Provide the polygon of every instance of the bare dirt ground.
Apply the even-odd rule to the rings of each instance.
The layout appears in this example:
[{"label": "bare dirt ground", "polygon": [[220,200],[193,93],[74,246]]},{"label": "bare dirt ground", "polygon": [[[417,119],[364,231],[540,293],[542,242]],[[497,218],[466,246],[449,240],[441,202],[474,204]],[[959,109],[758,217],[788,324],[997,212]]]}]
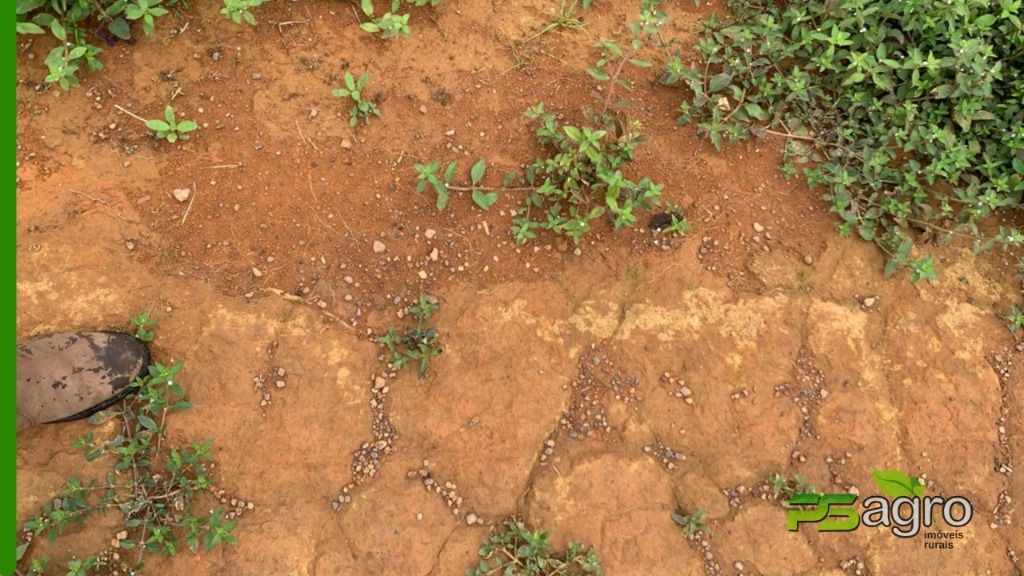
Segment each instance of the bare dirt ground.
[{"label": "bare dirt ground", "polygon": [[[1021,294],[1007,253],[973,256],[965,246],[926,247],[943,266],[940,282],[916,284],[882,277],[883,257],[872,245],[837,237],[818,193],[776,175],[779,142],[754,142],[717,153],[674,119],[681,94],[638,76],[633,109],[649,138],[628,170],[666,184],[667,199],[683,207],[695,228],[683,239],[653,239],[648,231],[598,233],[578,248],[545,236],[518,249],[507,232],[517,199],[507,194],[486,214],[459,196],[439,215],[430,196],[414,192],[413,162],[484,157],[503,174],[538,155],[524,110],[538,101],[576,121],[594,97],[585,66],[595,59],[594,39],[622,35],[634,3],[595,2],[581,32],[552,32],[528,43],[517,43],[544,23],[553,1],[464,0],[413,13],[413,36],[384,43],[360,31],[349,3],[279,0],[258,10],[258,27],[234,26],[205,3],[159,23],[154,38],[106,50],[107,69],[68,94],[41,85],[46,44],[19,45],[18,335],[26,337],[54,330],[123,327],[127,316],[146,308],[159,320],[156,358],[187,360],[184,382],[195,408],[172,419],[172,439],[213,439],[219,490],[256,506],[239,520],[236,546],[149,562],[151,574],[300,575],[457,575],[476,564],[476,550],[492,525],[513,514],[550,531],[559,546],[573,538],[596,547],[607,575],[765,574],[1019,574],[1024,538],[1013,517],[1024,483],[1012,470],[1021,449],[1020,351],[996,313]],[[878,467],[924,474],[935,493],[965,495],[975,504],[975,518],[953,550],[926,550],[919,539],[899,539],[879,528],[839,534],[787,533],[782,505],[757,495],[771,473],[800,474],[826,492],[876,493],[870,475]],[[70,442],[92,427],[76,423],[35,428],[19,435],[18,506],[22,520],[36,513],[70,474],[103,473],[103,463],[86,465]],[[421,291],[436,295],[442,305],[436,321],[445,350],[425,379],[384,373],[368,331],[382,332]],[[368,72],[383,118],[350,131],[345,105],[329,96],[345,69]],[[115,104],[153,118],[168,101],[203,127],[192,140],[176,145],[154,142],[143,125],[116,110]],[[57,560],[86,554],[110,541],[113,518],[73,530],[47,552]],[[707,7],[671,4],[668,34],[688,46]],[[711,530],[705,548],[686,539],[669,513],[703,508]],[[269,389],[269,402],[252,382],[284,368],[285,387]],[[170,190],[195,187],[191,202],[177,202]],[[382,421],[395,433],[374,451]],[[448,498],[424,488],[424,475],[445,488]]]}]

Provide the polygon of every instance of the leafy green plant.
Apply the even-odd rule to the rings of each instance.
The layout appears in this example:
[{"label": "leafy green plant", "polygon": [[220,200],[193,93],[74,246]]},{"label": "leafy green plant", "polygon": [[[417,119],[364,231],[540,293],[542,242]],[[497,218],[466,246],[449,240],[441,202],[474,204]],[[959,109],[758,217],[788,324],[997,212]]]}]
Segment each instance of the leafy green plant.
[{"label": "leafy green plant", "polygon": [[584,23],[575,14],[578,5],[584,9],[589,8],[590,4],[590,0],[583,0],[582,4],[577,0],[560,0],[559,9],[552,14],[552,18],[550,22],[540,28],[534,33],[524,40],[524,42],[529,42],[543,35],[556,30],[578,31],[584,29]]},{"label": "leafy green plant", "polygon": [[1022,328],[1024,328],[1024,312],[1018,306],[1013,305],[1009,313],[1004,317],[1008,324],[1009,329],[1011,333],[1016,333]]},{"label": "leafy green plant", "polygon": [[[361,24],[360,28],[367,32],[378,34],[385,39],[397,36],[407,36],[412,33],[408,25],[410,14],[397,14],[403,4],[403,0],[390,0],[390,10],[378,17],[374,17],[375,8],[372,0],[360,0],[361,11],[372,20]],[[405,4],[416,7],[429,6],[434,7],[440,4],[442,0],[404,0]]]},{"label": "leafy green plant", "polygon": [[376,341],[387,348],[392,354],[391,365],[399,369],[404,369],[412,362],[419,362],[417,371],[419,378],[423,378],[427,373],[431,360],[441,354],[443,350],[437,336],[437,330],[427,325],[438,305],[433,297],[421,294],[416,304],[409,308],[410,313],[416,321],[416,325],[405,329],[400,335],[394,327],[390,327],[385,335],[377,337]]},{"label": "leafy green plant", "polygon": [[480,559],[477,566],[466,571],[467,576],[487,576],[497,574],[508,576],[536,576],[579,575],[586,574],[599,576],[603,574],[596,552],[592,549],[586,549],[576,541],[570,542],[565,553],[557,554],[552,551],[548,531],[532,531],[521,523],[509,518],[502,525],[502,529],[491,531],[479,550]]},{"label": "leafy green plant", "polygon": [[143,311],[130,318],[130,324],[136,328],[135,337],[144,342],[151,342],[155,336],[155,332],[150,329],[154,323],[150,316],[148,311]]},{"label": "leafy green plant", "polygon": [[339,98],[349,98],[353,103],[349,111],[350,118],[349,125],[354,128],[361,118],[368,125],[371,116],[380,116],[380,110],[372,100],[364,100],[362,93],[369,80],[369,75],[364,71],[357,80],[350,72],[346,71],[344,75],[344,87],[332,90],[332,96]]},{"label": "leafy green plant", "polygon": [[800,0],[778,4],[729,0],[733,20],[708,19],[697,47],[702,63],[691,70],[678,57],[670,62],[661,78],[666,84],[684,84],[693,95],[680,108],[680,123],[694,122],[715,147],[754,136],[785,138],[782,171],[793,176],[800,164],[809,185],[823,187],[842,236],[855,234],[878,245],[889,257],[886,274],[909,267],[912,281],[936,278],[931,259],[912,256],[914,242],[948,241],[957,236],[972,240],[975,250],[1024,245],[1024,235],[1013,229],[983,235],[978,224],[998,209],[1018,207],[1024,190],[1024,48],[1020,0],[976,2],[970,0],[848,1]]},{"label": "leafy green plant", "polygon": [[125,18],[132,21],[139,20],[143,20],[143,29],[146,36],[151,36],[154,29],[154,18],[167,14],[168,10],[158,5],[164,0],[133,0],[125,6],[124,12]]},{"label": "leafy green plant", "polygon": [[796,493],[818,493],[817,488],[810,483],[806,478],[799,474],[795,475],[792,480],[788,479],[784,474],[776,472],[769,477],[769,485],[772,491],[772,496],[775,498],[783,497],[787,498]]},{"label": "leafy green plant", "polygon": [[[458,165],[453,160],[442,173],[439,161],[415,165],[418,192],[431,185],[437,194],[436,209],[445,210],[451,191],[470,191],[475,203],[485,210],[497,200],[499,191],[524,193],[522,205],[514,212],[512,230],[518,245],[536,237],[539,231],[548,231],[571,238],[577,244],[599,218],[606,217],[615,230],[635,227],[639,210],[649,210],[662,205],[661,193],[664,186],[645,177],[637,181],[626,178],[621,169],[633,159],[636,146],[644,140],[638,122],[626,120],[612,112],[611,99],[613,88],[609,86],[602,111],[588,114],[591,126],[563,123],[541,103],[526,111],[527,118],[537,122],[536,138],[548,151],[548,155],[535,159],[521,175],[514,171],[507,174],[500,189],[480,185],[487,165],[483,160],[474,166],[469,187],[454,183]],[[657,33],[666,20],[654,0],[645,0],[639,20],[629,25],[634,38],[626,51],[612,41],[601,41],[605,51],[615,52],[614,56],[605,55],[589,72],[596,79],[620,86],[630,86],[620,77],[626,62],[643,67],[651,64],[638,58],[638,53]],[[656,229],[683,234],[690,226],[676,208],[667,221]]]},{"label": "leafy green plant", "polygon": [[[70,527],[81,525],[91,516],[114,511],[122,518],[122,532],[115,547],[120,551],[118,569],[126,569],[137,575],[143,569],[146,552],[172,556],[179,551],[181,542],[193,552],[201,545],[208,550],[222,543],[233,543],[235,522],[225,518],[218,507],[207,513],[197,500],[212,487],[210,442],[195,442],[184,448],[169,446],[165,438],[167,418],[171,413],[190,408],[178,379],[183,362],[168,366],[154,361],[146,375],[130,383],[137,393],[117,407],[102,411],[89,418],[93,425],[115,419],[120,425],[116,434],[99,440],[90,431],[73,442],[89,462],[105,458],[111,459],[113,466],[103,479],[85,482],[75,477],[69,478],[58,497],[45,504],[40,515],[25,522],[16,552],[20,575],[42,575],[50,559],[26,557],[35,538],[45,534],[52,543]],[[98,554],[66,561],[67,576],[95,574],[95,569],[110,566],[114,561],[109,554]],[[148,313],[143,312],[132,318],[132,324],[152,340],[152,333],[144,328],[150,324]]]},{"label": "leafy green plant", "polygon": [[[102,49],[90,42],[91,38],[103,38],[112,43],[115,39],[132,40],[132,22],[140,21],[145,35],[152,36],[156,19],[169,13],[166,7],[179,4],[184,0],[16,0],[16,22],[17,34],[42,35],[48,32],[59,42],[50,51],[44,61],[49,72],[45,80],[67,90],[80,83],[79,74],[85,68],[96,72],[104,67],[98,57]],[[263,4],[267,0],[224,0],[224,8],[220,12],[238,23],[242,18],[252,24],[256,22],[248,8]]]},{"label": "leafy green plant", "polygon": [[646,45],[653,44],[662,44],[658,30],[669,21],[667,17],[658,7],[662,0],[643,0],[641,11],[637,20],[630,22],[628,26],[631,34],[631,41],[624,47],[613,39],[602,38],[596,43],[601,52],[601,58],[586,71],[596,80],[604,83],[605,96],[603,104],[602,114],[606,114],[613,104],[620,108],[628,107],[630,101],[626,100],[613,101],[617,88],[633,90],[633,82],[621,76],[627,63],[637,68],[652,68],[653,62],[637,57]]},{"label": "leafy green plant", "polygon": [[704,510],[700,509],[689,515],[678,512],[672,512],[672,520],[681,527],[683,531],[689,538],[700,532],[709,533],[709,527],[703,520]]},{"label": "leafy green plant", "polygon": [[189,120],[178,121],[174,110],[171,105],[166,105],[164,115],[164,120],[156,119],[146,120],[145,123],[148,128],[153,131],[158,139],[165,139],[168,143],[173,143],[180,139],[185,140],[189,139],[189,134],[198,128],[196,122]]},{"label": "leafy green plant", "polygon": [[436,206],[439,211],[445,209],[450,199],[449,191],[470,191],[472,200],[482,209],[487,211],[498,199],[498,189],[482,186],[481,183],[486,173],[487,165],[486,159],[481,158],[472,167],[470,172],[471,186],[467,187],[452,184],[457,173],[458,161],[453,161],[449,163],[443,174],[439,176],[440,162],[434,162],[427,164],[414,164],[414,168],[417,172],[417,192],[421,192],[429,185],[436,191]]},{"label": "leafy green plant", "polygon": [[224,0],[224,5],[220,12],[237,24],[244,20],[251,25],[256,25],[256,20],[250,9],[263,5],[268,0]]}]

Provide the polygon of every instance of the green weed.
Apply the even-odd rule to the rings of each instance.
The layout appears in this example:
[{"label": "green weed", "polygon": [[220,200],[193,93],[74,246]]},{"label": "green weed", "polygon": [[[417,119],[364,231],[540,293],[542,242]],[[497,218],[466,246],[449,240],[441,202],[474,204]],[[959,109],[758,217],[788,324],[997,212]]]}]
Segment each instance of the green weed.
[{"label": "green weed", "polygon": [[417,371],[419,378],[423,378],[427,373],[431,360],[440,355],[443,351],[435,329],[426,325],[439,305],[433,297],[421,294],[416,304],[409,308],[409,312],[416,321],[416,325],[405,329],[400,335],[394,327],[390,327],[385,335],[377,337],[376,341],[387,348],[392,353],[391,365],[398,369],[406,369],[411,362],[419,364]]},{"label": "green weed", "polygon": [[[390,10],[375,18],[375,8],[372,0],[360,0],[362,12],[372,19],[360,25],[361,30],[371,33],[378,34],[385,39],[401,36],[407,36],[412,33],[408,25],[410,14],[397,14],[403,4],[403,0],[390,0]],[[404,4],[416,7],[429,6],[434,7],[440,4],[442,0],[404,0]]]},{"label": "green weed", "polygon": [[[179,552],[182,544],[190,550],[211,549],[220,544],[233,543],[235,522],[225,518],[217,507],[208,513],[198,502],[200,495],[212,487],[210,442],[195,442],[184,448],[170,446],[165,439],[167,416],[174,412],[191,408],[177,377],[183,365],[182,361],[169,366],[154,361],[146,375],[131,382],[137,393],[118,407],[102,411],[89,418],[94,425],[113,419],[119,422],[118,434],[98,440],[91,431],[73,442],[89,462],[108,457],[114,466],[103,479],[85,482],[75,477],[69,478],[58,496],[44,506],[40,515],[25,522],[16,550],[19,576],[39,576],[45,572],[50,562],[48,558],[27,558],[34,539],[44,534],[52,542],[62,535],[68,527],[81,525],[92,515],[115,511],[122,519],[122,532],[115,547],[119,552],[117,556],[105,552],[66,562],[66,576],[95,575],[97,569],[128,570],[137,575],[144,568],[145,553],[173,555]],[[144,328],[151,324],[147,313],[143,312],[132,318],[132,323],[151,341],[152,333]]]},{"label": "green weed", "polygon": [[709,527],[703,520],[704,510],[700,509],[692,514],[687,515],[679,512],[672,512],[672,520],[681,527],[684,533],[689,537],[701,532],[705,533],[709,532]]},{"label": "green weed", "polygon": [[535,576],[580,575],[585,574],[599,576],[603,574],[596,552],[592,549],[586,549],[576,541],[570,542],[565,553],[557,554],[552,551],[548,531],[531,531],[522,523],[510,519],[503,522],[503,530],[492,530],[479,550],[480,560],[477,567],[466,571],[467,576],[486,576],[498,574],[506,576]]},{"label": "green weed", "polygon": [[145,123],[148,128],[154,132],[158,139],[165,139],[168,143],[173,143],[179,140],[188,140],[189,134],[198,128],[196,122],[189,120],[178,121],[174,110],[171,105],[166,105],[164,115],[164,120],[156,119],[146,120]]},{"label": "green weed", "polygon": [[794,476],[792,480],[788,479],[784,474],[776,472],[769,477],[769,485],[772,491],[772,496],[775,498],[783,497],[788,498],[796,493],[818,493],[817,488],[810,483],[806,478],[798,474]]},{"label": "green weed", "polygon": [[1013,305],[1010,312],[1004,317],[1008,324],[1010,332],[1015,334],[1022,328],[1024,328],[1024,312],[1018,306]]},{"label": "green weed", "polygon": [[[537,123],[536,135],[538,142],[550,152],[529,164],[522,175],[514,171],[506,175],[500,188],[482,185],[486,169],[486,160],[481,160],[471,169],[469,186],[461,185],[456,181],[457,161],[450,162],[442,173],[440,161],[414,165],[417,175],[417,192],[432,187],[436,193],[436,207],[440,212],[448,206],[451,191],[470,192],[473,200],[480,208],[487,209],[497,201],[499,192],[524,192],[521,206],[514,212],[512,231],[518,245],[534,239],[541,230],[565,236],[578,243],[598,219],[606,218],[615,230],[633,228],[637,223],[638,212],[661,206],[663,186],[645,177],[637,181],[626,178],[621,169],[633,159],[636,146],[644,140],[638,122],[625,120],[612,112],[612,99],[615,86],[630,88],[631,84],[620,77],[626,63],[643,68],[652,64],[637,57],[639,52],[650,43],[667,19],[657,8],[658,2],[644,1],[640,18],[629,25],[633,39],[626,49],[611,40],[601,40],[602,58],[588,71],[595,80],[609,83],[601,112],[589,113],[590,126],[563,123],[541,103],[528,110],[526,116]],[[683,234],[690,226],[675,208],[662,229]]]},{"label": "green weed", "polygon": [[224,0],[224,6],[219,12],[227,17],[237,24],[244,20],[251,25],[256,25],[256,20],[250,9],[263,5],[268,0]]},{"label": "green weed", "polygon": [[344,87],[332,90],[332,96],[339,98],[349,98],[353,103],[349,110],[349,125],[354,128],[361,118],[365,124],[369,124],[371,116],[380,116],[380,110],[373,101],[364,99],[362,94],[369,80],[369,73],[362,73],[357,79],[347,70],[344,75]]},{"label": "green weed", "polygon": [[136,328],[135,337],[144,342],[151,342],[155,336],[155,332],[149,328],[153,327],[154,322],[150,317],[148,311],[141,311],[140,313],[130,318],[130,324]]},{"label": "green weed", "polygon": [[[49,72],[44,80],[66,90],[80,84],[79,73],[84,69],[96,71],[104,67],[98,57],[103,49],[91,43],[91,39],[109,34],[110,39],[129,40],[133,38],[132,23],[140,22],[145,36],[152,36],[156,19],[170,13],[166,6],[175,6],[183,0],[16,0],[16,34],[42,35],[48,32],[58,41],[44,60]],[[224,0],[224,7],[220,12],[238,23],[243,18],[251,24],[255,24],[255,19],[248,9],[262,4],[267,0]]]},{"label": "green weed", "polygon": [[1000,208],[1018,208],[1024,189],[1024,41],[1020,0],[981,1],[947,0],[825,2],[821,0],[801,0],[778,4],[731,0],[732,20],[708,19],[696,48],[702,61],[692,70],[678,56],[669,63],[661,79],[665,84],[686,86],[692,95],[680,108],[680,123],[696,122],[698,131],[716,146],[753,137],[784,137],[783,173],[793,176],[800,165],[809,185],[823,187],[841,235],[857,235],[878,245],[888,256],[887,275],[907,267],[913,282],[937,277],[931,259],[911,256],[914,243],[967,238],[978,252],[996,246],[1024,246],[1024,235],[1012,228],[986,236],[977,224]]}]

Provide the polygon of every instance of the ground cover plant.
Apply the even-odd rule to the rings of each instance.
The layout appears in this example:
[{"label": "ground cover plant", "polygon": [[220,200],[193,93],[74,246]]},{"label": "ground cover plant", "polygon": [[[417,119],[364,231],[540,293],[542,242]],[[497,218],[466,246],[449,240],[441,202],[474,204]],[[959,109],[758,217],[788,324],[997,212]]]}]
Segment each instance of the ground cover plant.
[{"label": "ground cover plant", "polygon": [[424,377],[428,371],[431,360],[440,355],[443,351],[435,328],[428,326],[428,322],[438,307],[436,299],[426,295],[420,294],[417,304],[411,306],[408,310],[416,322],[415,326],[407,327],[400,335],[394,327],[390,327],[386,333],[376,339],[378,343],[386,347],[392,354],[390,364],[395,368],[404,369],[412,363],[418,363],[417,373],[420,378]]},{"label": "ground cover plant", "polygon": [[466,571],[467,576],[486,576],[499,573],[504,576],[532,576],[581,575],[586,574],[598,576],[603,574],[598,557],[593,549],[586,549],[580,544],[574,541],[569,543],[564,554],[552,551],[548,531],[532,531],[524,524],[513,519],[504,521],[501,527],[491,532],[478,551],[480,558],[478,565],[474,568]]},{"label": "ground cover plant", "polygon": [[1024,234],[1013,228],[983,232],[979,225],[998,208],[1018,208],[1024,188],[1024,41],[1020,0],[978,2],[969,0],[845,1],[802,0],[780,4],[730,0],[731,19],[710,18],[696,47],[701,61],[698,67],[688,69],[679,57],[669,62],[662,79],[666,84],[687,86],[691,96],[680,107],[680,123],[694,122],[715,147],[752,137],[785,137],[787,144],[781,169],[790,176],[801,166],[809,185],[822,187],[843,235],[857,235],[878,245],[888,256],[887,275],[907,267],[913,282],[937,277],[932,257],[915,255],[914,242],[947,241],[956,236],[969,238],[978,251],[997,245],[1021,246]]},{"label": "ground cover plant", "polygon": [[[185,5],[184,0],[16,0],[17,35],[42,35],[48,32],[59,42],[44,60],[49,72],[45,80],[66,90],[79,84],[79,73],[86,69],[95,71],[104,68],[98,56],[103,50],[93,42],[98,39],[112,45],[117,40],[129,41],[133,39],[133,24],[139,22],[145,37],[153,34],[156,18],[164,16]],[[237,23],[243,20],[253,25],[257,22],[249,9],[262,5],[268,0],[223,0],[222,14]]]},{"label": "ground cover plant", "polygon": [[[636,146],[644,141],[638,122],[630,120],[622,111],[629,106],[629,100],[616,100],[617,90],[631,90],[632,84],[622,76],[626,65],[649,69],[653,63],[638,57],[640,52],[657,40],[658,30],[667,20],[655,1],[645,1],[638,19],[629,25],[631,39],[626,47],[611,39],[600,39],[601,58],[587,72],[603,85],[604,96],[598,108],[587,111],[588,123],[577,125],[564,122],[540,103],[526,111],[526,117],[538,124],[536,131],[537,142],[549,153],[528,164],[523,174],[508,172],[500,188],[482,186],[487,164],[483,158],[472,167],[469,186],[460,185],[456,179],[458,166],[456,161],[450,162],[442,173],[440,160],[415,165],[418,192],[430,187],[436,192],[436,206],[439,211],[447,208],[451,191],[468,191],[479,208],[488,209],[498,198],[498,192],[518,193],[524,198],[513,219],[512,232],[519,245],[535,237],[542,230],[565,236],[578,243],[598,219],[606,216],[615,230],[636,227],[639,211],[649,211],[664,205],[661,195],[664,186],[646,177],[634,181],[623,174],[624,166],[633,160]],[[683,233],[690,227],[679,209],[668,205],[663,224],[657,229]],[[562,6],[562,11],[575,9],[574,3]]]},{"label": "ground cover plant", "polygon": [[343,78],[344,87],[332,90],[332,96],[339,98],[348,98],[353,103],[349,110],[349,125],[354,128],[361,119],[367,125],[372,116],[380,116],[380,110],[374,102],[363,98],[363,91],[369,81],[369,74],[364,72],[357,79],[351,72],[346,71]]},{"label": "ground cover plant", "polygon": [[373,0],[360,0],[360,7],[362,11],[370,20],[361,24],[360,28],[368,33],[379,34],[381,38],[387,39],[399,36],[407,36],[411,34],[411,30],[408,24],[410,13],[398,14],[403,4],[416,7],[429,6],[434,7],[440,4],[442,0],[403,0],[391,0],[389,9],[378,16],[374,16],[376,10]]},{"label": "ground cover plant", "polygon": [[[122,522],[109,547],[87,557],[66,560],[62,573],[68,576],[84,576],[126,569],[138,575],[144,567],[146,553],[173,555],[185,548],[194,552],[234,542],[233,529],[236,523],[218,508],[210,510],[201,506],[199,500],[212,486],[210,442],[195,442],[182,448],[165,443],[167,417],[174,412],[191,408],[178,378],[183,361],[169,366],[154,362],[148,369],[148,374],[130,383],[137,391],[117,407],[101,411],[90,418],[90,423],[97,424],[116,419],[119,423],[117,433],[105,439],[96,438],[91,431],[75,441],[75,445],[89,462],[109,458],[114,466],[102,479],[85,480],[71,476],[58,496],[44,506],[40,514],[24,523],[17,546],[18,576],[37,576],[54,573],[49,557],[30,555],[35,539],[45,535],[52,543],[69,528],[83,525],[92,515],[112,512],[120,515]],[[131,319],[137,336],[146,341],[152,340],[153,332],[148,313],[143,312]]]}]

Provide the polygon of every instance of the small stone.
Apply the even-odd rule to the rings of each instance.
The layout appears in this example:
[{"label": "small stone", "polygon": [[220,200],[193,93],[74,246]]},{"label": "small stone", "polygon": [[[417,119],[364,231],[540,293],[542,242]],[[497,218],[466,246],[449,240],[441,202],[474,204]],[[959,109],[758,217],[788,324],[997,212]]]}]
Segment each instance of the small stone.
[{"label": "small stone", "polygon": [[427,112],[428,111],[426,106],[425,105],[421,105],[419,108],[419,112],[422,114],[426,114]]},{"label": "small stone", "polygon": [[275,384],[277,388],[285,388],[287,383],[283,380],[276,380]]},{"label": "small stone", "polygon": [[427,272],[420,270],[418,273],[418,277],[423,280],[427,280],[428,276]]},{"label": "small stone", "polygon": [[804,259],[804,263],[807,265],[811,265],[813,262],[811,256],[805,256]]},{"label": "small stone", "polygon": [[431,252],[429,256],[430,260],[433,261],[438,261],[439,257],[439,251],[435,246]]},{"label": "small stone", "polygon": [[254,277],[259,278],[263,276],[263,273],[256,267],[252,267],[252,273]]},{"label": "small stone", "polygon": [[428,239],[433,239],[436,235],[436,231],[432,229],[427,229],[424,233],[425,237]]},{"label": "small stone", "polygon": [[122,530],[116,534],[116,539],[120,541],[121,540],[126,540],[128,537],[128,533],[126,530]]},{"label": "small stone", "polygon": [[754,221],[753,226],[755,232],[760,233],[764,232],[765,231],[765,227],[759,223]]},{"label": "small stone", "polygon": [[866,297],[868,298],[864,298],[862,302],[865,308],[871,308],[877,302],[877,298],[875,297]]},{"label": "small stone", "polygon": [[352,143],[350,140],[346,139],[342,139],[342,140],[340,144],[342,149],[351,149],[352,147]]},{"label": "small stone", "polygon": [[382,253],[386,251],[386,246],[383,242],[379,241],[373,241],[373,251],[378,254]]},{"label": "small stone", "polygon": [[744,569],[744,565],[741,561],[736,561],[733,566],[736,571],[742,572]]},{"label": "small stone", "polygon": [[477,523],[478,518],[475,514],[471,513],[469,513],[466,517],[466,521],[468,525],[472,525]]},{"label": "small stone", "polygon": [[191,194],[191,190],[187,188],[181,188],[175,189],[172,192],[173,197],[178,201],[183,203],[188,200]]},{"label": "small stone", "polygon": [[382,377],[379,376],[375,378],[374,387],[375,390],[379,390],[383,389],[386,385],[386,380]]}]

